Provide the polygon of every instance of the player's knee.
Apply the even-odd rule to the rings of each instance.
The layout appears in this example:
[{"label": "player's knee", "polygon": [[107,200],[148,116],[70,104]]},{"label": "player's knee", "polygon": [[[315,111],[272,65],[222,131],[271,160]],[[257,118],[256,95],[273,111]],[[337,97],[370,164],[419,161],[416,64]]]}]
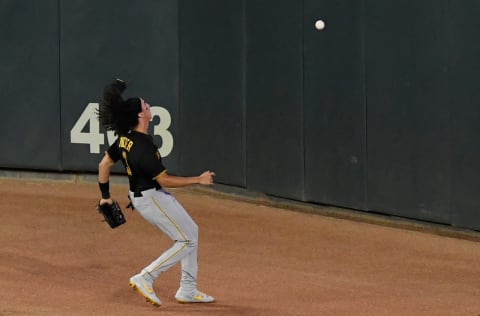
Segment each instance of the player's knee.
[{"label": "player's knee", "polygon": [[196,240],[188,240],[187,243],[186,243],[189,248],[194,248],[198,247],[198,241]]},{"label": "player's knee", "polygon": [[179,243],[183,245],[183,247],[187,247],[185,248],[189,251],[193,249],[198,247],[198,240],[196,239],[187,239],[185,240],[177,240],[176,243]]},{"label": "player's knee", "polygon": [[187,246],[191,247],[195,247],[197,245],[198,241],[198,233],[199,229],[197,224],[193,223],[193,224],[190,228],[189,226],[188,232],[184,232],[183,237],[185,237],[181,240],[177,240],[180,242],[184,242]]}]

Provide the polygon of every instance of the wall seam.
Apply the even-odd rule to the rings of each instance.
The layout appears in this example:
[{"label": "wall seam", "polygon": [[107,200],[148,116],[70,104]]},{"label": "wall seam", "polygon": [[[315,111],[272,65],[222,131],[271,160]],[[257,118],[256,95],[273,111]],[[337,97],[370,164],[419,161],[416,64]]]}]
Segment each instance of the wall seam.
[{"label": "wall seam", "polygon": [[57,34],[58,46],[58,100],[59,114],[60,118],[59,119],[59,136],[58,143],[59,147],[58,156],[58,165],[57,167],[59,171],[63,171],[62,160],[62,131],[63,127],[62,122],[62,82],[61,69],[62,65],[61,60],[61,0],[57,0],[57,14],[58,32]]}]

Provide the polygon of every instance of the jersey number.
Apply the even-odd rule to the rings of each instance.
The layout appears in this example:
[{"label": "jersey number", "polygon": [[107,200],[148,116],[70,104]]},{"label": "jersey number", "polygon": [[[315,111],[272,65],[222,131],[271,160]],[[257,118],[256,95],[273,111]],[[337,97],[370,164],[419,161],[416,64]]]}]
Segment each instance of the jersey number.
[{"label": "jersey number", "polygon": [[[76,122],[70,132],[70,139],[71,143],[82,144],[90,144],[90,153],[100,153],[100,145],[103,145],[105,137],[103,133],[100,132],[100,124],[97,118],[96,112],[99,105],[98,103],[89,103]],[[161,137],[162,141],[162,145],[159,149],[160,155],[164,157],[168,156],[171,152],[173,148],[173,136],[168,129],[171,123],[171,117],[169,112],[165,108],[157,106],[152,106],[151,108],[152,117],[160,117],[160,122],[153,127],[153,134]],[[107,131],[107,139],[109,146],[114,142],[116,138],[113,131]]]}]

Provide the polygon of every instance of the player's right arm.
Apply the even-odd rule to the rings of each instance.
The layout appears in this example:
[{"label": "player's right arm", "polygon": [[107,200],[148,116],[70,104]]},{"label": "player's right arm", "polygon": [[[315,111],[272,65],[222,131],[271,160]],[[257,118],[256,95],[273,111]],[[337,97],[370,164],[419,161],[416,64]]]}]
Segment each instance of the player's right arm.
[{"label": "player's right arm", "polygon": [[102,183],[109,181],[110,171],[110,169],[114,166],[115,162],[111,159],[107,153],[106,153],[102,160],[100,162],[98,168],[99,172],[98,173],[98,181]]},{"label": "player's right arm", "polygon": [[[101,161],[100,162],[98,168],[98,180],[99,184],[107,184],[109,183],[110,171],[112,167],[113,167],[115,163],[106,152],[105,155]],[[110,197],[106,198],[102,197],[102,198],[99,203],[100,204],[106,204],[104,203],[112,204],[113,201]]]}]

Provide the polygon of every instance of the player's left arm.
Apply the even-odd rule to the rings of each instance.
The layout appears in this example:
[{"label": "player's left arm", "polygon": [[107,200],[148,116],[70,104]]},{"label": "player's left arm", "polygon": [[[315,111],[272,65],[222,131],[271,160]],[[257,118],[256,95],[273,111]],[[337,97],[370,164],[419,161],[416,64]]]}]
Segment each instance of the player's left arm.
[{"label": "player's left arm", "polygon": [[213,185],[213,178],[216,174],[214,172],[208,171],[203,172],[200,176],[190,177],[177,176],[169,175],[165,170],[154,179],[163,187],[167,187],[172,188],[182,187],[196,184],[207,185]]},{"label": "player's left arm", "polygon": [[183,187],[196,184],[207,185],[212,185],[215,173],[211,171],[206,171],[201,174],[202,175],[189,177],[180,176],[176,176],[168,174],[167,171],[162,162],[160,154],[156,147],[151,147],[153,148],[148,148],[143,160],[144,166],[147,170],[150,170],[154,180],[163,187],[174,188]]}]

